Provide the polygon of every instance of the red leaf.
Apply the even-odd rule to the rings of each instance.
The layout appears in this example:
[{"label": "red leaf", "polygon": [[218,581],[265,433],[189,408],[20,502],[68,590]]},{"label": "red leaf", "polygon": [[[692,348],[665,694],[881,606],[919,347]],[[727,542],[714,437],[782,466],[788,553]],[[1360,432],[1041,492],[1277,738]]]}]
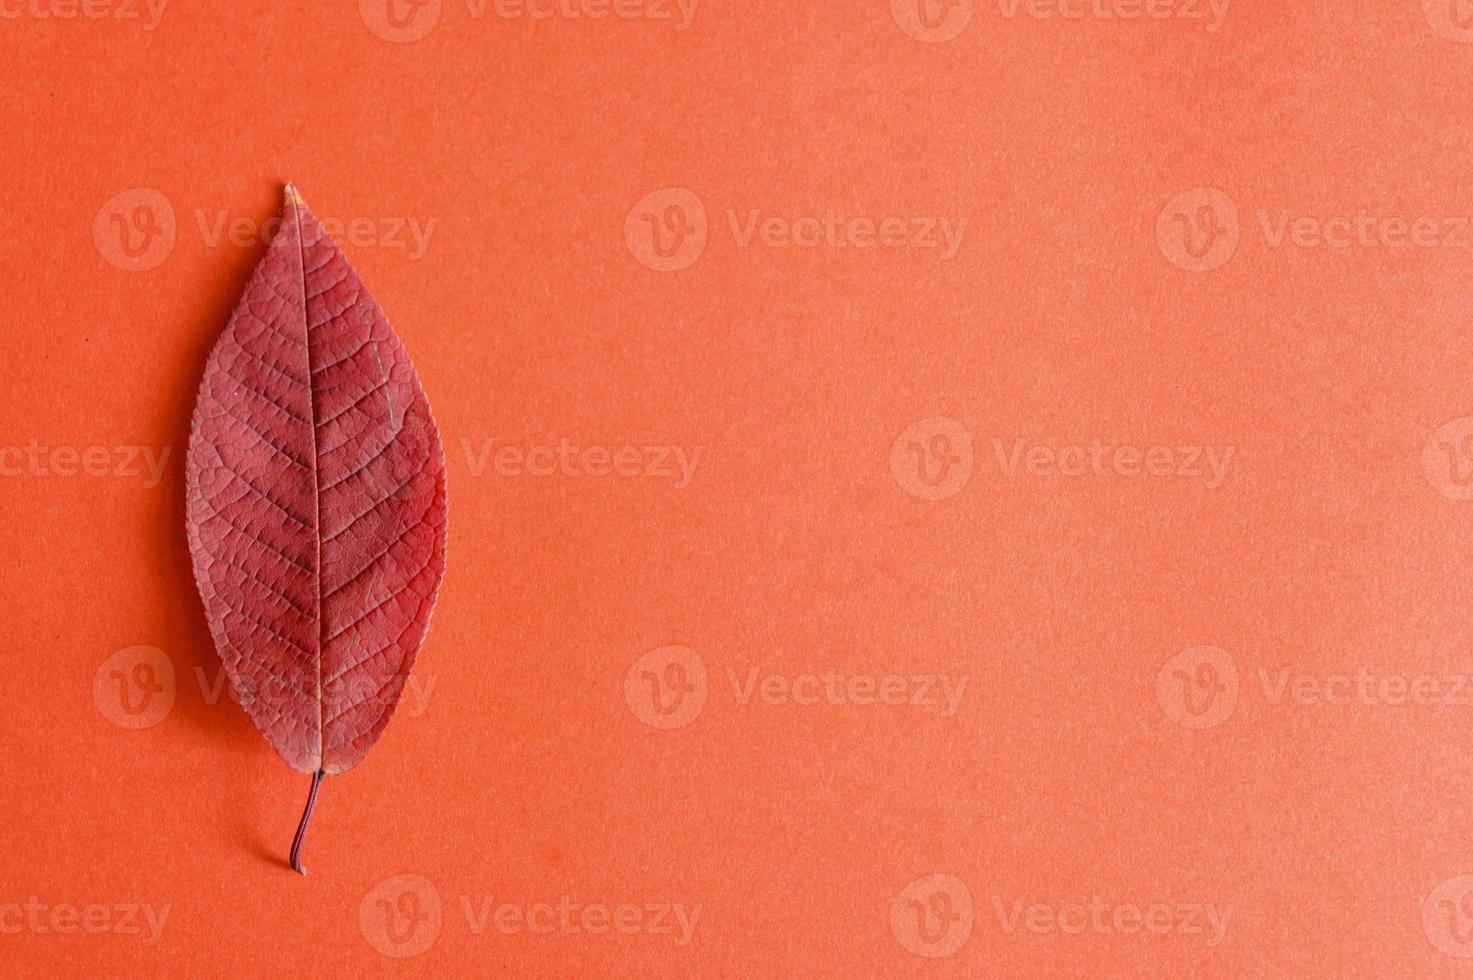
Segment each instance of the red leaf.
[{"label": "red leaf", "polygon": [[240,701],[260,731],[291,767],[305,773],[341,774],[359,762],[383,732],[422,643],[445,563],[446,497],[443,452],[425,395],[398,338],[348,262],[292,187],[288,185],[279,229],[209,359],[196,406],[188,458],[188,534],[198,584],[215,642]]}]

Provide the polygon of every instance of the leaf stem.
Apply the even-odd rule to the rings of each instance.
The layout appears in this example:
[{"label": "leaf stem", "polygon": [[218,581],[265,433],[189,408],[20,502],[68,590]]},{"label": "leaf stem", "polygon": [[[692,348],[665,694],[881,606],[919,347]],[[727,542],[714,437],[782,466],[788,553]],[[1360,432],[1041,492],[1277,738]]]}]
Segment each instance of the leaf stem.
[{"label": "leaf stem", "polygon": [[306,871],[300,863],[300,853],[307,827],[311,817],[320,785],[325,772],[320,770],[314,774],[310,792],[290,852],[290,861],[292,868],[300,874],[305,875]]}]

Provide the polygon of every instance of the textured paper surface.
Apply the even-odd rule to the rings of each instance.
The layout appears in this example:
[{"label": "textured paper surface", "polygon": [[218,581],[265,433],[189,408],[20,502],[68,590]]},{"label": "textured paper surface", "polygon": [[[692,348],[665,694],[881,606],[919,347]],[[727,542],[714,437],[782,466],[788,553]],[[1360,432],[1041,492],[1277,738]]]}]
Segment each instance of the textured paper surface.
[{"label": "textured paper surface", "polygon": [[[1468,164],[1473,38],[1455,4],[1307,2],[1207,4],[609,4],[334,3],[128,9],[5,4],[0,255],[8,274],[0,438],[0,538],[9,639],[0,727],[8,858],[0,869],[0,959],[29,974],[513,972],[542,976],[1446,976],[1473,953],[1469,531],[1473,440]],[[436,620],[394,721],[363,765],[323,790],[303,880],[281,866],[305,791],[225,694],[183,540],[186,426],[206,357],[258,259],[285,179],[297,182],[393,321],[434,404],[456,516]]]}]

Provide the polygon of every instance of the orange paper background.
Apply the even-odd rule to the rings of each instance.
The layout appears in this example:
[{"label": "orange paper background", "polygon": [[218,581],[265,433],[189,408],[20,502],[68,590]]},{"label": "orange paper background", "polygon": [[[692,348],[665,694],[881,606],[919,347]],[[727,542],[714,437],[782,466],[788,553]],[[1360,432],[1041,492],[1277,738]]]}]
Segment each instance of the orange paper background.
[{"label": "orange paper background", "polygon": [[[374,971],[592,976],[1445,976],[1473,963],[1470,640],[1470,297],[1473,32],[1457,2],[1233,2],[1217,22],[1205,1],[1148,5],[1207,18],[1118,17],[1140,5],[957,3],[762,4],[707,0],[674,19],[521,14],[468,2],[336,2],[134,5],[118,0],[0,1],[0,259],[6,269],[0,507],[8,661],[0,685],[5,861],[0,864],[0,961],[11,975],[366,975]],[[300,879],[282,865],[308,782],[282,764],[226,695],[189,570],[181,462],[203,362],[257,258],[286,179],[327,219],[413,356],[445,440],[450,488],[449,568],[407,705],[360,768],[325,782]],[[1094,446],[1172,450],[1172,476],[1082,461]],[[598,454],[541,469],[562,443],[641,453],[638,475],[599,474]],[[1134,917],[1215,908],[1225,930],[1129,928]],[[555,916],[570,906],[639,907],[627,934]],[[861,219],[901,218],[898,246],[855,247]],[[648,473],[648,446],[697,460],[689,481]],[[1233,453],[1221,481],[1178,472],[1206,447]],[[913,236],[941,218],[965,230],[953,253]],[[699,914],[688,936],[653,918],[661,904]],[[170,450],[156,485],[133,456]],[[965,685],[951,711],[924,676]],[[67,932],[65,905],[98,927]]]}]

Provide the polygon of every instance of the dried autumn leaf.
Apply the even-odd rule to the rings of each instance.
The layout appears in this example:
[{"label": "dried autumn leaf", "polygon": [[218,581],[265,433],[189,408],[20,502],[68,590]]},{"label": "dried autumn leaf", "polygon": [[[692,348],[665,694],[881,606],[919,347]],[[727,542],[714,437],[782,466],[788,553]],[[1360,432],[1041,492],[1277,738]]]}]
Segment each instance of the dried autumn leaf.
[{"label": "dried autumn leaf", "polygon": [[289,184],[277,232],[208,361],[193,418],[188,460],[188,535],[196,578],[216,645],[238,699],[262,734],[291,767],[314,777],[291,857],[298,872],[301,841],[323,775],[346,772],[365,756],[389,721],[425,634],[445,563],[446,497],[443,450],[423,391],[400,341],[344,256]]}]

